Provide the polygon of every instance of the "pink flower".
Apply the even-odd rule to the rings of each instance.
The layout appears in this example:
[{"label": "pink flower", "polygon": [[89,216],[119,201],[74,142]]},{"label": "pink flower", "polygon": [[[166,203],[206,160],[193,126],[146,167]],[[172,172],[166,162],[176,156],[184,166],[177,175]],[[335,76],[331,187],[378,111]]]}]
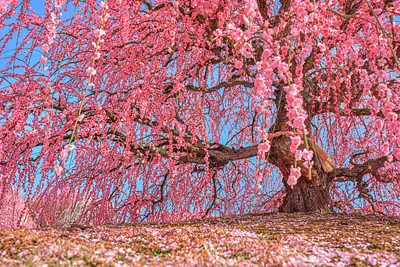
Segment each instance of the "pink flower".
[{"label": "pink flower", "polygon": [[400,168],[400,161],[399,161],[395,163],[396,166],[399,170]]},{"label": "pink flower", "polygon": [[304,159],[308,161],[312,160],[313,156],[313,151],[305,149],[302,151],[302,155]]},{"label": "pink flower", "polygon": [[50,48],[48,44],[43,44],[41,48],[42,48],[42,49],[46,54],[48,52]]},{"label": "pink flower", "polygon": [[303,164],[303,166],[307,168],[308,170],[308,168],[313,166],[314,162],[312,161],[304,161]]},{"label": "pink flower", "polygon": [[104,30],[99,29],[95,29],[94,32],[95,37],[100,37],[106,34]]},{"label": "pink flower", "polygon": [[383,130],[382,129],[384,125],[384,122],[380,119],[378,119],[376,120],[375,121],[376,132],[377,131]]},{"label": "pink flower", "polygon": [[0,12],[4,12],[6,11],[9,4],[10,4],[11,0],[2,0],[4,1],[0,1]]},{"label": "pink flower", "polygon": [[379,84],[377,87],[377,91],[382,92],[383,93],[387,91],[387,86],[384,84]]},{"label": "pink flower", "polygon": [[391,121],[393,121],[397,120],[398,116],[395,112],[388,112],[386,115],[387,119]]},{"label": "pink flower", "polygon": [[300,150],[296,150],[295,154],[295,158],[298,162],[299,161],[301,160],[303,155],[302,156],[302,151]]},{"label": "pink flower", "polygon": [[318,43],[318,45],[317,45],[319,48],[321,52],[325,52],[326,50],[326,46],[323,44],[322,43]]},{"label": "pink flower", "polygon": [[47,60],[47,58],[43,56],[42,56],[40,60],[41,65],[42,64],[45,64]]},{"label": "pink flower", "polygon": [[301,174],[300,168],[299,167],[295,168],[292,165],[291,167],[291,171],[289,177],[287,181],[288,185],[293,186],[297,184],[297,180],[300,178]]},{"label": "pink flower", "polygon": [[239,60],[234,60],[234,65],[236,69],[242,69],[243,66],[243,62]]},{"label": "pink flower", "polygon": [[90,67],[88,67],[86,71],[88,73],[91,75],[95,75],[96,74],[96,70],[94,68]]},{"label": "pink flower", "polygon": [[290,150],[292,153],[295,153],[297,149],[301,142],[301,140],[300,136],[293,136],[295,137],[290,137],[291,141]]},{"label": "pink flower", "polygon": [[54,24],[57,24],[57,17],[56,13],[52,12],[50,15],[51,19]]},{"label": "pink flower", "polygon": [[54,168],[57,176],[60,176],[63,170],[63,167],[59,165],[56,165]]},{"label": "pink flower", "polygon": [[270,144],[269,140],[264,141],[266,142],[261,143],[258,145],[258,149],[260,153],[267,152],[270,150]]},{"label": "pink flower", "polygon": [[261,135],[262,139],[264,140],[268,140],[268,133],[264,130],[262,130]]},{"label": "pink flower", "polygon": [[258,90],[262,91],[263,90],[266,88],[265,81],[266,80],[262,77],[257,77],[255,80],[255,89]]},{"label": "pink flower", "polygon": [[62,159],[65,160],[67,158],[68,154],[67,150],[65,149],[63,149],[60,153]]},{"label": "pink flower", "polygon": [[369,76],[366,70],[364,69],[363,68],[360,72],[360,78],[363,80],[368,80],[369,78]]},{"label": "pink flower", "polygon": [[255,109],[256,109],[256,112],[261,114],[264,113],[265,109],[263,106],[257,105]]},{"label": "pink flower", "polygon": [[396,158],[398,160],[400,160],[400,148],[395,148],[392,153]]},{"label": "pink flower", "polygon": [[397,136],[400,136],[400,122],[396,121],[392,121],[394,122],[389,122],[389,128],[392,132],[394,134]]},{"label": "pink flower", "polygon": [[70,144],[68,144],[65,146],[65,150],[69,152],[75,149],[75,146]]},{"label": "pink flower", "polygon": [[303,116],[299,116],[293,120],[293,127],[297,129],[302,129],[303,124],[305,120],[305,117]]},{"label": "pink flower", "polygon": [[393,3],[394,12],[400,14],[400,2],[399,0],[394,2]]},{"label": "pink flower", "polygon": [[77,119],[78,122],[82,122],[84,118],[84,114],[81,114]]},{"label": "pink flower", "polygon": [[101,53],[97,51],[96,53],[95,51],[95,57],[94,58],[95,60],[99,60],[101,56]]},{"label": "pink flower", "polygon": [[278,66],[278,71],[282,72],[283,73],[287,72],[288,70],[288,64],[284,62],[280,62],[280,64]]},{"label": "pink flower", "polygon": [[386,154],[389,152],[389,144],[390,143],[386,142],[382,145],[382,151],[385,155]]}]

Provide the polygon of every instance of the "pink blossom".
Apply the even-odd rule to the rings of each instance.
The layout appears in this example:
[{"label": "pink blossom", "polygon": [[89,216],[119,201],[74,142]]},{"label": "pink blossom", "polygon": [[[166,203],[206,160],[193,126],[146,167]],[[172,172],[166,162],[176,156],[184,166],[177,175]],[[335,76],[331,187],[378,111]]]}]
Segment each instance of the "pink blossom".
[{"label": "pink blossom", "polygon": [[9,3],[10,5],[11,0],[4,0],[0,1],[0,12],[5,12],[7,9]]},{"label": "pink blossom", "polygon": [[256,3],[255,5],[254,1],[248,0],[245,5],[246,15],[250,19],[255,17],[256,13],[254,9],[256,7]]},{"label": "pink blossom", "polygon": [[257,113],[261,113],[260,114],[264,113],[265,109],[263,106],[257,105],[255,109]]},{"label": "pink blossom", "polygon": [[95,57],[94,58],[95,60],[99,60],[101,56],[101,53],[98,51],[95,52]]},{"label": "pink blossom", "polygon": [[393,122],[389,122],[388,128],[392,131],[392,133],[396,135],[396,136],[400,136],[400,122],[396,121],[391,121]]},{"label": "pink blossom", "polygon": [[312,160],[313,156],[313,151],[305,149],[302,151],[302,155],[304,159],[308,161]]},{"label": "pink blossom", "polygon": [[294,168],[292,165],[291,167],[291,171],[289,177],[287,181],[288,185],[293,186],[297,184],[297,182],[301,175],[300,167]]},{"label": "pink blossom", "polygon": [[295,127],[297,129],[302,129],[303,125],[304,125],[305,117],[303,116],[300,116],[296,117],[293,121],[293,127]]},{"label": "pink blossom", "polygon": [[312,161],[304,161],[303,164],[304,167],[309,168],[313,166],[314,162]]},{"label": "pink blossom", "polygon": [[95,29],[94,32],[95,37],[100,37],[106,34],[104,30],[100,29]]},{"label": "pink blossom", "polygon": [[299,161],[301,160],[303,155],[302,156],[302,151],[300,150],[296,150],[295,154],[295,158],[298,162]]},{"label": "pink blossom", "polygon": [[360,78],[363,80],[368,80],[369,78],[369,76],[366,70],[364,69],[363,68],[360,72]]},{"label": "pink blossom", "polygon": [[387,90],[387,86],[384,84],[379,84],[377,88],[377,92],[378,91],[382,93],[385,93]]},{"label": "pink blossom", "polygon": [[41,46],[42,50],[46,53],[48,52],[50,48],[48,44],[44,43],[46,44],[44,44]]},{"label": "pink blossom", "polygon": [[56,24],[58,23],[56,22],[58,22],[56,13],[52,12],[51,12],[50,16],[53,23]]},{"label": "pink blossom", "polygon": [[398,160],[400,160],[400,148],[395,148],[392,153],[396,158]]},{"label": "pink blossom", "polygon": [[290,150],[292,153],[295,153],[297,149],[301,142],[301,140],[300,136],[293,136],[295,137],[290,137],[291,141]]},{"label": "pink blossom", "polygon": [[69,144],[68,143],[65,147],[65,150],[69,152],[75,149],[75,145]]},{"label": "pink blossom", "polygon": [[239,60],[234,60],[234,65],[236,69],[242,69],[243,66],[243,62]]},{"label": "pink blossom", "polygon": [[382,130],[384,123],[381,119],[376,119],[375,122],[376,131],[378,131]]},{"label": "pink blossom", "polygon": [[303,159],[307,161],[312,160],[313,155],[313,151],[305,149],[301,150],[297,150],[295,153],[295,157],[297,161],[298,159],[298,161]]},{"label": "pink blossom", "polygon": [[386,115],[387,119],[391,121],[393,121],[397,120],[398,116],[395,112],[388,112]]},{"label": "pink blossom", "polygon": [[47,58],[43,56],[42,56],[40,60],[41,65],[42,64],[45,64],[47,60]]},{"label": "pink blossom", "polygon": [[258,90],[264,90],[266,87],[265,82],[265,78],[261,77],[257,77],[254,82],[255,84],[255,89]]},{"label": "pink blossom", "polygon": [[394,1],[393,4],[393,11],[396,13],[400,14],[400,0],[396,0],[398,1]]},{"label": "pink blossom", "polygon": [[96,74],[96,70],[94,68],[90,67],[88,67],[86,71],[88,73],[91,75],[95,75]]},{"label": "pink blossom", "polygon": [[268,152],[270,149],[270,142],[269,140],[265,140],[265,142],[259,144],[258,146],[259,152],[263,153],[264,152]]},{"label": "pink blossom", "polygon": [[61,158],[64,160],[67,158],[68,154],[67,150],[65,149],[63,149],[60,153]]},{"label": "pink blossom", "polygon": [[397,161],[395,164],[398,169],[400,169],[400,161]]},{"label": "pink blossom", "polygon": [[104,2],[106,1],[101,1],[100,5],[98,5],[102,8],[108,9],[108,5]]},{"label": "pink blossom", "polygon": [[98,44],[95,42],[93,42],[91,43],[93,47],[97,50],[100,48]]},{"label": "pink blossom", "polygon": [[317,45],[319,49],[321,52],[325,52],[326,50],[326,46],[324,44],[320,43],[317,44],[319,45]]},{"label": "pink blossom", "polygon": [[388,142],[385,142],[382,146],[382,151],[385,155],[386,154],[390,151],[389,150],[390,147]]},{"label": "pink blossom", "polygon": [[85,114],[81,114],[77,119],[78,122],[82,122],[85,116],[83,115]]},{"label": "pink blossom", "polygon": [[63,167],[59,165],[56,165],[54,168],[57,176],[61,176],[63,169]]}]

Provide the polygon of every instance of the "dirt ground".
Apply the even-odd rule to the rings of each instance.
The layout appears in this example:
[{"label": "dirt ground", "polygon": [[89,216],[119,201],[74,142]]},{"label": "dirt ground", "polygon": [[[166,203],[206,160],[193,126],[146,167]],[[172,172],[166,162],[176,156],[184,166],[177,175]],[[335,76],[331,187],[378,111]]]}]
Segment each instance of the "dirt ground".
[{"label": "dirt ground", "polygon": [[326,214],[251,214],[248,215],[160,224],[148,223],[116,226],[112,225],[92,227],[78,226],[66,229],[14,230],[0,232],[0,266],[172,266],[394,266],[400,266],[400,218],[388,217]]}]

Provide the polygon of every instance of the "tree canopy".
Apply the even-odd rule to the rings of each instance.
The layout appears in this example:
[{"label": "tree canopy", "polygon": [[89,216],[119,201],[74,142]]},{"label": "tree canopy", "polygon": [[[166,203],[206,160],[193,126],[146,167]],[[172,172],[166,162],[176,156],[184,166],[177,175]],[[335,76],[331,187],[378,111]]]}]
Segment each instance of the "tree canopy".
[{"label": "tree canopy", "polygon": [[400,77],[400,49],[400,0],[284,0],[276,1],[254,0],[142,0],[112,0],[101,2],[93,0],[43,0],[44,10],[39,12],[31,0],[0,0],[0,55],[1,59],[0,90],[0,181],[23,190],[30,206],[38,214],[55,212],[44,205],[62,200],[64,196],[79,196],[90,201],[89,210],[108,209],[115,213],[111,220],[122,222],[175,220],[261,211],[327,211],[400,214]]}]

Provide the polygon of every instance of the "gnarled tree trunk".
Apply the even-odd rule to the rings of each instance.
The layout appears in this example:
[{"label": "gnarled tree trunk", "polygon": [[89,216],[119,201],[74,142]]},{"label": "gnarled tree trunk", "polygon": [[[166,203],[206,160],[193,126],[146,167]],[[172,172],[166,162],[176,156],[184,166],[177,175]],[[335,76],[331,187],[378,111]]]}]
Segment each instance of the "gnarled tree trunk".
[{"label": "gnarled tree trunk", "polygon": [[[298,180],[296,185],[292,186],[288,185],[287,181],[290,174],[290,167],[294,164],[295,160],[294,156],[289,149],[291,141],[289,137],[285,136],[281,136],[271,141],[271,151],[269,161],[271,162],[279,168],[282,174],[286,192],[283,203],[279,209],[280,212],[296,212],[327,211],[331,210],[330,205],[330,201],[329,186],[331,181],[327,173],[323,168],[320,159],[315,154],[313,159],[314,163],[312,170],[312,176],[310,177],[305,167],[302,168],[301,176]],[[303,149],[305,145],[301,145],[299,149]],[[299,166],[303,162],[298,162]]]},{"label": "gnarled tree trunk", "polygon": [[[292,188],[286,184],[286,195],[282,204],[279,209],[280,212],[297,212],[301,211],[305,212],[316,211],[331,211],[330,205],[329,184],[325,182],[318,183],[312,182],[307,182],[302,176],[296,185]],[[325,177],[320,180],[327,179]]]}]

